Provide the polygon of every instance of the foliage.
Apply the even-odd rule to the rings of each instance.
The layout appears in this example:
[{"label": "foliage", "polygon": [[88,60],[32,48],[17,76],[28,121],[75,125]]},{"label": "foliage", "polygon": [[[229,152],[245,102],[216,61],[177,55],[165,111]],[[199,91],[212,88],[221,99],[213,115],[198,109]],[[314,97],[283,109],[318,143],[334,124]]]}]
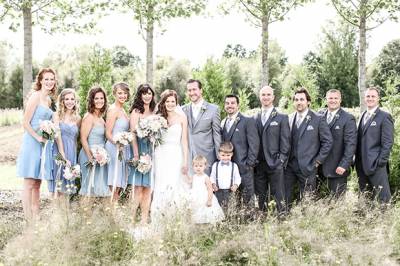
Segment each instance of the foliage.
[{"label": "foliage", "polygon": [[375,60],[375,67],[372,74],[372,83],[381,87],[385,89],[385,82],[386,82],[396,76],[400,76],[400,39],[396,39],[391,41],[384,46],[378,56]]},{"label": "foliage", "polygon": [[170,57],[158,57],[155,70],[155,86],[156,94],[160,95],[163,91],[167,89],[171,89],[176,91],[178,95],[178,100],[180,103],[183,102],[186,96],[186,84],[187,80],[191,77],[191,73],[190,62],[187,60],[176,60]]},{"label": "foliage", "polygon": [[318,88],[317,81],[313,74],[308,70],[308,68],[302,65],[289,65],[282,74],[281,79],[283,89],[281,98],[279,102],[279,108],[283,109],[287,109],[290,113],[293,109],[292,101],[295,90],[300,87],[305,87],[310,94],[311,98],[311,108],[315,110],[320,110],[320,105],[317,99],[321,97],[319,93]]},{"label": "foliage", "polygon": [[297,6],[309,1],[307,0],[262,0],[252,1],[236,0],[234,1],[226,1],[221,5],[227,14],[232,7],[236,7],[247,16],[247,19],[255,26],[261,28],[262,37],[261,44],[261,72],[260,81],[261,85],[270,85],[269,69],[269,28],[270,24],[278,21],[282,21],[287,15],[288,12]]},{"label": "foliage", "polygon": [[112,48],[111,53],[113,65],[115,67],[125,67],[129,66],[133,67],[137,67],[141,61],[139,56],[136,56],[131,53],[125,46],[116,46]]},{"label": "foliage", "polygon": [[400,80],[400,76],[390,77],[385,84],[386,91],[384,91],[386,96],[382,98],[382,103],[384,107],[388,110],[394,119],[394,130],[395,128],[394,137],[394,143],[389,161],[390,171],[389,181],[392,192],[398,192],[400,189],[400,160],[399,162],[400,155],[400,96],[399,92]]},{"label": "foliage", "polygon": [[112,59],[109,51],[96,45],[93,50],[86,63],[83,63],[80,68],[78,80],[79,84],[79,89],[78,93],[80,98],[80,115],[82,116],[87,110],[87,101],[86,101],[88,93],[91,87],[95,85],[99,85],[106,91],[109,103],[112,96]]},{"label": "foliage", "polygon": [[8,126],[21,123],[23,114],[22,115],[22,111],[19,109],[1,109],[0,112],[0,127],[7,126]]},{"label": "foliage", "polygon": [[[329,89],[339,89],[342,93],[342,105],[348,107],[353,107],[359,105],[359,100],[357,86],[358,64],[357,59],[356,34],[355,30],[349,25],[342,22],[338,23],[331,22],[329,26],[323,30],[323,37],[318,46],[318,52],[309,52],[304,58],[304,63],[310,72],[314,74],[318,82],[320,96],[323,97]],[[323,102],[319,100],[320,105]]]},{"label": "foliage", "polygon": [[224,99],[226,95],[231,93],[231,89],[228,86],[224,72],[223,65],[219,62],[212,59],[208,59],[204,66],[198,71],[194,72],[194,77],[202,82],[203,86],[203,96],[206,101],[219,105],[222,114],[223,113],[224,107]]},{"label": "foliage", "polygon": [[248,50],[240,44],[232,45],[233,44],[228,44],[225,49],[223,53],[223,57],[228,58],[236,57],[237,58],[250,58],[256,56],[257,52],[256,50]]},{"label": "foliage", "polygon": [[41,265],[65,264],[78,265],[259,265],[378,265],[395,265],[400,256],[399,250],[400,228],[399,223],[400,207],[396,205],[389,206],[384,212],[377,204],[367,201],[353,192],[349,192],[345,197],[338,200],[324,200],[314,201],[307,198],[292,209],[291,214],[283,221],[278,219],[273,215],[268,215],[266,219],[247,222],[231,218],[218,225],[193,225],[182,219],[166,222],[160,227],[150,225],[145,228],[149,231],[143,238],[135,239],[134,234],[136,228],[131,226],[129,208],[124,206],[113,209],[102,204],[87,208],[74,203],[70,208],[54,206],[45,210],[44,219],[27,227],[21,234],[8,242],[3,252],[5,265],[22,265],[26,264]]},{"label": "foliage", "polygon": [[162,27],[163,22],[173,18],[182,17],[189,17],[202,11],[205,7],[207,0],[166,0],[162,1],[150,0],[127,0],[125,1],[116,1],[116,4],[120,6],[123,11],[129,10],[133,12],[134,19],[139,22],[140,29],[139,32],[143,35],[146,42],[147,53],[146,58],[146,82],[153,85],[153,35],[155,26]]}]

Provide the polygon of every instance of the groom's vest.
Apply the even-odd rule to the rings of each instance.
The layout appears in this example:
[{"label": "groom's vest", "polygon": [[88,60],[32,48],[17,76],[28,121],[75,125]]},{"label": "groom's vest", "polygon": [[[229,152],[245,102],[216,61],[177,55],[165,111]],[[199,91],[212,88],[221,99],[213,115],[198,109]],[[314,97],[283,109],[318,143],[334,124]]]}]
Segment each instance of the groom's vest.
[{"label": "groom's vest", "polygon": [[[234,186],[233,185],[233,178],[234,168],[234,164],[235,163],[231,162],[231,180],[230,187]],[[219,173],[218,169],[220,168],[218,168],[220,161],[218,161],[216,165],[216,184],[219,189],[218,176],[218,171]]]}]

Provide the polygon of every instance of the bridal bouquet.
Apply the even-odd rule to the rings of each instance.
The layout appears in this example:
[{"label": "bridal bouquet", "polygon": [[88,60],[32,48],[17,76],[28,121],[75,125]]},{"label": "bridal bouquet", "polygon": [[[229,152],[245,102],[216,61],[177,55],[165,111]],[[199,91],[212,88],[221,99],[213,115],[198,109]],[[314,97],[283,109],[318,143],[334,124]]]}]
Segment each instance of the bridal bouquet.
[{"label": "bridal bouquet", "polygon": [[148,154],[144,154],[138,157],[140,158],[137,160],[131,159],[133,160],[128,161],[128,163],[137,168],[136,169],[136,170],[144,174],[148,173],[151,169],[152,167],[152,163],[151,156]]},{"label": "bridal bouquet", "polygon": [[57,136],[59,129],[52,121],[48,120],[41,120],[39,124],[39,128],[40,134],[44,139],[49,140],[54,140]]},{"label": "bridal bouquet", "polygon": [[[54,159],[56,164],[60,166],[64,166],[64,178],[69,181],[71,181],[71,183],[66,183],[67,193],[75,193],[75,192],[77,188],[73,181],[81,176],[81,172],[79,164],[72,166],[62,157],[60,153],[56,155]],[[60,180],[61,172],[62,167],[59,167],[57,171],[56,178],[56,188],[59,192],[61,189],[62,181]]]},{"label": "bridal bouquet", "polygon": [[116,143],[118,151],[118,158],[121,162],[123,158],[123,147],[128,145],[129,143],[133,141],[133,134],[130,132],[120,132],[114,135],[113,140]]},{"label": "bridal bouquet", "polygon": [[167,130],[168,126],[167,120],[161,116],[156,115],[152,115],[150,116],[139,120],[138,125],[136,131],[137,136],[141,138],[147,138],[156,146],[162,144],[162,139],[164,135]]}]

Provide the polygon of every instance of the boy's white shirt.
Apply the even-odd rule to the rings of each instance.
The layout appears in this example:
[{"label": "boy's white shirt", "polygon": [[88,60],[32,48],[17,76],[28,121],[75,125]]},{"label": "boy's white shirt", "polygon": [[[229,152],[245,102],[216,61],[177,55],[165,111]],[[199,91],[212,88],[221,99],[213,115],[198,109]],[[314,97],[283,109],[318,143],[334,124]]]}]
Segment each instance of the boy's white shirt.
[{"label": "boy's white shirt", "polygon": [[[241,183],[241,178],[237,164],[230,161],[228,166],[222,166],[220,161],[218,168],[218,183],[219,189],[230,189],[231,179],[232,166],[231,165],[232,163],[234,164],[233,179],[233,185],[235,185],[239,186]],[[216,170],[217,162],[215,162],[212,167],[210,178],[212,184],[216,184]]]}]

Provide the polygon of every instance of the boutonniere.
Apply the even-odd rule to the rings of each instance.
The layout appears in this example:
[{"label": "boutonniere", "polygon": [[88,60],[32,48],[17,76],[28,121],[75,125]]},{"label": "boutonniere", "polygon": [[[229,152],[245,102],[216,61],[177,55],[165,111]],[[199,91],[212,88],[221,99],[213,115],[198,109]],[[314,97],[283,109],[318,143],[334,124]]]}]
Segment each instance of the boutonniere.
[{"label": "boutonniere", "polygon": [[275,117],[277,114],[278,113],[274,110],[271,114],[271,118]]},{"label": "boutonniere", "polygon": [[206,106],[201,106],[201,111],[203,114],[206,110]]},{"label": "boutonniere", "polygon": [[238,116],[236,117],[234,122],[236,123],[240,121],[240,117]]},{"label": "boutonniere", "polygon": [[335,117],[335,119],[338,119],[339,118],[339,114],[336,114]]},{"label": "boutonniere", "polygon": [[310,121],[311,120],[311,116],[309,115],[307,115],[306,118],[306,122]]}]

